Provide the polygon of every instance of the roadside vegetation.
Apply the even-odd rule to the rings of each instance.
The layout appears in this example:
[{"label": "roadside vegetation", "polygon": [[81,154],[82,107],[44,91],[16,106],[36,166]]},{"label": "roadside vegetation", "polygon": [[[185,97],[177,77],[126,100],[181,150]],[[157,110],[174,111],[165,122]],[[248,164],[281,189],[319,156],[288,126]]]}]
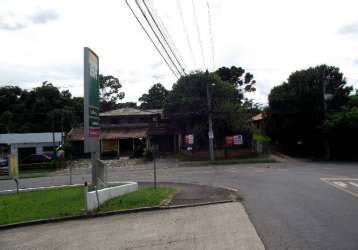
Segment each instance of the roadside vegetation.
[{"label": "roadside vegetation", "polygon": [[213,161],[208,160],[205,156],[205,158],[201,157],[178,154],[177,159],[184,162],[189,162],[192,164],[196,165],[196,163],[202,165],[207,165],[211,164],[216,165],[222,165],[239,164],[260,163],[273,163],[277,161],[269,154],[257,154],[246,156],[230,158],[227,159],[223,158],[218,158]]},{"label": "roadside vegetation", "polygon": [[105,203],[100,207],[100,211],[105,212],[109,211],[122,210],[137,208],[144,207],[148,207],[159,206],[163,201],[167,199],[176,191],[174,188],[160,187],[156,189],[152,188],[140,188],[138,191],[121,196],[115,198],[110,200]]},{"label": "roadside vegetation", "polygon": [[18,194],[0,195],[0,224],[8,224],[41,219],[56,218],[83,214],[85,213],[84,206],[84,199],[83,188],[79,187],[70,187],[68,188],[63,188],[44,190],[29,192],[21,192]]},{"label": "roadside vegetation", "polygon": [[[35,220],[57,218],[80,215],[86,214],[84,203],[84,191],[83,187],[67,187],[65,188],[58,188],[28,192],[21,192],[17,194],[0,195],[0,225],[16,223]],[[176,191],[174,188],[158,187],[157,189],[151,188],[140,188],[138,191],[115,198],[103,204],[100,208],[100,212],[123,210],[144,207],[158,206],[165,200],[169,199],[172,194]]]}]

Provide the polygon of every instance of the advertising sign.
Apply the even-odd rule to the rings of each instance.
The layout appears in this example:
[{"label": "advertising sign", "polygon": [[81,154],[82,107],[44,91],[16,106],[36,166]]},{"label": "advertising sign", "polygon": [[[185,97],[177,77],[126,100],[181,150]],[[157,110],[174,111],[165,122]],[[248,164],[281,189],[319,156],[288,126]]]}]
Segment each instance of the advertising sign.
[{"label": "advertising sign", "polygon": [[236,135],[234,136],[233,137],[233,145],[242,145],[243,144],[243,140],[242,135]]},{"label": "advertising sign", "polygon": [[99,60],[97,55],[90,49],[86,47],[84,50],[84,132],[85,148],[85,152],[95,152],[99,144],[98,140],[100,132],[100,128],[99,123],[100,120],[99,115]]},{"label": "advertising sign", "polygon": [[194,135],[192,134],[187,134],[189,135],[185,135],[184,138],[184,144],[188,145],[190,144],[194,144]]},{"label": "advertising sign", "polygon": [[232,146],[233,144],[233,136],[226,136],[225,139],[225,145],[228,146]]},{"label": "advertising sign", "polygon": [[18,167],[18,159],[16,154],[11,154],[11,156],[10,154],[8,158],[9,160],[9,176],[14,179],[18,179],[19,174]]},{"label": "advertising sign", "polygon": [[236,135],[232,136],[226,136],[225,139],[225,145],[227,146],[231,146],[242,145],[243,143],[243,139],[242,135]]}]

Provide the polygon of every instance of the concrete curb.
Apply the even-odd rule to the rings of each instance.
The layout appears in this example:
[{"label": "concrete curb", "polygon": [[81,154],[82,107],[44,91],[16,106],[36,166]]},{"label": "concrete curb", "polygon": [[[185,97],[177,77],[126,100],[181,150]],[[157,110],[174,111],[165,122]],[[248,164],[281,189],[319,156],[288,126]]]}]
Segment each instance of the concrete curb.
[{"label": "concrete curb", "polygon": [[185,208],[212,205],[218,204],[236,202],[240,202],[235,200],[220,200],[222,201],[217,201],[200,203],[196,203],[179,205],[167,206],[162,206],[146,207],[124,210],[119,210],[100,213],[94,214],[88,214],[73,216],[63,217],[59,218],[43,219],[30,221],[11,224],[0,225],[0,231],[4,230],[36,225],[68,221],[73,220],[86,219],[100,217],[115,215],[126,214],[137,213],[141,212],[154,211]]}]

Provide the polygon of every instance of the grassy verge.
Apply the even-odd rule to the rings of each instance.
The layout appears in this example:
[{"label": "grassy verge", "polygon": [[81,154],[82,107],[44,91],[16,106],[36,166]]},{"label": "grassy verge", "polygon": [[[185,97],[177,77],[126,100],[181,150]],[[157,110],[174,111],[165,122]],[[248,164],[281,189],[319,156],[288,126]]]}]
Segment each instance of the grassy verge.
[{"label": "grassy verge", "polygon": [[71,187],[69,188],[62,188],[29,192],[22,192],[18,194],[0,195],[0,224],[7,224],[40,219],[55,218],[73,215],[84,214],[84,204],[83,197],[84,199],[83,188],[79,187]]},{"label": "grassy verge", "polygon": [[158,187],[157,189],[151,188],[140,188],[138,191],[121,196],[113,199],[105,203],[100,207],[100,211],[104,211],[123,210],[137,208],[142,207],[146,207],[159,206],[162,201],[167,199],[176,191],[174,188]]},{"label": "grassy verge", "polygon": [[271,163],[278,162],[270,155],[258,155],[253,157],[247,158],[241,158],[223,159],[219,159],[212,162],[211,161],[207,161],[208,164],[224,165],[227,164],[243,164],[262,163]]},{"label": "grassy verge", "polygon": [[184,162],[189,162],[195,165],[197,164],[200,165],[222,165],[239,164],[243,164],[264,163],[271,163],[278,162],[270,155],[265,154],[263,155],[257,155],[249,157],[241,157],[225,159],[217,159],[213,161],[210,161],[206,159],[191,158],[190,156],[185,156],[181,155],[178,159]]},{"label": "grassy verge", "polygon": [[[22,192],[18,194],[0,195],[0,225],[15,223],[33,220],[55,218],[85,214],[86,212],[84,208],[84,196],[82,187],[69,187],[67,188],[60,188],[29,192]],[[158,187],[157,189],[151,188],[140,188],[138,191],[114,198],[101,206],[100,212],[116,210],[122,210],[143,207],[157,206],[164,200],[168,199],[176,190],[172,188]]]}]

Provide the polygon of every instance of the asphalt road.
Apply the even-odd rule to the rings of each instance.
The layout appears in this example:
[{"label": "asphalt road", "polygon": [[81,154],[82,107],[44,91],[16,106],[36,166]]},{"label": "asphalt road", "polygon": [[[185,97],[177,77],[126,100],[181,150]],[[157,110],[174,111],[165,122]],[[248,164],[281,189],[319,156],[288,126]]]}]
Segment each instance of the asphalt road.
[{"label": "asphalt road", "polygon": [[[350,192],[346,192],[344,188],[330,184],[320,178],[327,178],[358,179],[358,164],[326,163],[292,161],[283,163],[221,166],[208,166],[184,167],[176,162],[163,160],[158,165],[158,181],[166,181],[192,183],[217,186],[223,186],[238,189],[244,198],[244,204],[250,218],[267,249],[358,249],[358,195],[354,196],[354,187],[350,186]],[[110,180],[126,180],[149,181],[153,178],[151,165],[111,168],[109,175]],[[33,179],[25,179],[20,184],[25,187],[47,185],[67,184],[69,179],[65,172],[64,175]],[[74,182],[81,183],[89,179],[90,169],[75,170]],[[14,188],[14,184],[10,181],[0,181],[0,189]]]}]

